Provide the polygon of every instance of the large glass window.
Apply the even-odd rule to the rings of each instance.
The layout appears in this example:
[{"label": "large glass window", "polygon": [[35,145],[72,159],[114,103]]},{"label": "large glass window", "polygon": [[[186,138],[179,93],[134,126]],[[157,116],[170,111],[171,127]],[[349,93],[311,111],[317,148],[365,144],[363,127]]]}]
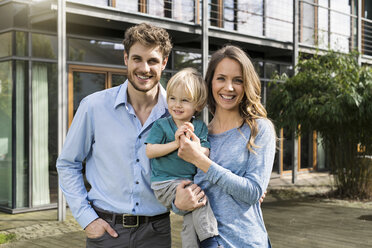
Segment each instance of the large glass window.
[{"label": "large glass window", "polygon": [[6,32],[8,33],[4,33],[0,34],[0,57],[4,57],[11,56],[12,54],[12,32]]},{"label": "large glass window", "polygon": [[172,8],[173,14],[172,18],[179,21],[194,22],[195,10],[194,6],[195,2],[195,0],[175,0],[170,2],[172,2]]},{"label": "large glass window", "polygon": [[318,41],[318,46],[321,48],[327,48],[328,46],[329,30],[328,11],[328,0],[318,0],[319,7],[318,10],[318,35],[317,33]]},{"label": "large glass window", "polygon": [[124,47],[121,43],[117,43],[104,41],[93,40],[75,39],[72,38],[68,39],[69,53],[69,60],[73,61],[88,62],[104,64],[110,64],[123,65],[124,62],[123,57]]},{"label": "large glass window", "polygon": [[263,1],[262,1],[241,0],[243,1],[238,1],[237,6],[238,14],[237,12],[238,31],[241,32],[252,35],[261,36],[263,35]]},{"label": "large glass window", "polygon": [[312,133],[303,133],[300,138],[301,144],[300,142],[301,150],[300,169],[313,168],[312,162],[313,148],[313,144]]},{"label": "large glass window", "polygon": [[0,65],[0,130],[0,206],[11,207],[12,205],[12,65],[10,61],[6,62],[1,62]]},{"label": "large glass window", "polygon": [[32,56],[40,58],[57,59],[58,49],[57,37],[55,36],[40,34],[33,33],[32,36]]},{"label": "large glass window", "polygon": [[293,27],[293,0],[266,0],[265,11],[266,11],[265,24],[265,36],[271,38],[283,41],[292,41]]},{"label": "large glass window", "polygon": [[32,205],[35,206],[45,205],[57,202],[58,197],[57,178],[57,174],[55,164],[58,154],[58,101],[55,100],[58,99],[57,70],[56,64],[48,63],[38,63],[34,62],[32,68],[32,169]]},{"label": "large glass window", "polygon": [[[96,6],[108,6],[108,1],[106,0],[74,0],[72,1],[81,3],[85,4],[88,4]],[[120,2],[120,1],[121,0],[117,1]]]},{"label": "large glass window", "polygon": [[179,70],[187,67],[191,67],[195,68],[199,71],[201,71],[201,64],[202,58],[200,53],[196,53],[181,51],[175,51],[174,54],[174,69]]},{"label": "large glass window", "polygon": [[116,2],[116,8],[129,12],[138,12],[139,7],[138,4],[138,0],[128,0],[124,1],[121,0],[117,1]]},{"label": "large glass window", "polygon": [[227,0],[223,2],[223,9],[224,7],[223,16],[223,20],[224,22],[223,27],[228,30],[236,30],[236,22],[237,24],[236,17],[236,9],[235,2],[237,1],[231,0]]},{"label": "large glass window", "polygon": [[165,17],[164,5],[164,1],[162,0],[148,0],[148,12],[151,16],[152,15],[160,17]]},{"label": "large glass window", "polygon": [[331,20],[331,35],[330,40],[331,40],[330,44],[332,49],[347,52],[349,51],[349,46],[350,46],[349,42],[351,34],[351,18],[349,15],[351,12],[351,7],[348,0],[331,0],[331,6],[330,6],[332,10],[336,10],[339,12],[331,11],[330,22]]},{"label": "large glass window", "polygon": [[301,28],[300,30],[301,34],[300,38],[301,42],[306,44],[313,45],[314,45],[315,31],[315,13],[314,0],[304,0],[300,5],[301,24]]},{"label": "large glass window", "polygon": [[27,33],[23,32],[20,32],[16,31],[15,34],[16,44],[15,42],[16,50],[16,56],[20,56],[25,57],[23,56],[28,56],[27,36]]},{"label": "large glass window", "polygon": [[28,126],[28,87],[27,73],[28,75],[27,64],[29,63],[22,61],[17,61],[16,64],[15,80],[16,108],[16,131],[15,129],[16,137],[16,208],[28,207],[29,189],[28,191],[29,179],[28,181],[29,175],[28,146],[29,141]]}]

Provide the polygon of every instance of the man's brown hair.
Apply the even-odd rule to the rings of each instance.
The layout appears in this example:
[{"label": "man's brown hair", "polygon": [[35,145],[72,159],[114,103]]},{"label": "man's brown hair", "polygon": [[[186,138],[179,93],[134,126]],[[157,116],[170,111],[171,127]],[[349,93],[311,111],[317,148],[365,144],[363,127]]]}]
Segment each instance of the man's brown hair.
[{"label": "man's brown hair", "polygon": [[168,33],[165,29],[146,23],[142,23],[137,25],[133,26],[126,30],[123,41],[125,52],[129,55],[130,49],[135,42],[138,42],[143,45],[148,47],[159,46],[160,49],[164,58],[168,57],[171,51],[172,47],[171,41]]}]

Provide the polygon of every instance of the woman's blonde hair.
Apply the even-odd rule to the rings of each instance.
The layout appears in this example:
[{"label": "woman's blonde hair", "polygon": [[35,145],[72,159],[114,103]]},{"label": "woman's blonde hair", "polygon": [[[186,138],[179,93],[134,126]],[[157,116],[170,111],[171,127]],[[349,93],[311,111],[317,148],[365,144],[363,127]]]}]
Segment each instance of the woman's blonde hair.
[{"label": "woman's blonde hair", "polygon": [[245,93],[239,105],[239,112],[245,123],[247,123],[251,129],[251,135],[248,141],[247,148],[251,151],[253,151],[252,147],[256,148],[257,147],[254,142],[258,132],[258,127],[256,119],[261,118],[267,118],[267,113],[264,107],[261,103],[261,84],[258,76],[251,61],[242,49],[232,45],[228,45],[216,51],[211,57],[206,74],[206,81],[208,88],[208,108],[214,116],[216,108],[216,103],[213,97],[212,90],[212,82],[215,70],[218,64],[225,58],[229,58],[238,62],[241,66],[243,82],[244,92]]},{"label": "woman's blonde hair", "polygon": [[195,104],[196,112],[200,112],[205,106],[207,102],[207,88],[202,76],[196,69],[192,68],[184,68],[171,77],[171,78],[168,82],[166,89],[167,95],[167,99],[168,101],[170,96],[175,89],[179,87],[183,87],[186,93],[191,99],[191,101]]}]

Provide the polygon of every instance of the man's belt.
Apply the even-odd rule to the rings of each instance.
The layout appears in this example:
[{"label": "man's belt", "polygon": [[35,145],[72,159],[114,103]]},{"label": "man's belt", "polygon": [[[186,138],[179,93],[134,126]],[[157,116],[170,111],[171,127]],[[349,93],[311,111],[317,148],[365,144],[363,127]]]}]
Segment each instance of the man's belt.
[{"label": "man's belt", "polygon": [[158,220],[168,217],[170,213],[168,212],[159,215],[153,216],[143,216],[127,214],[120,214],[112,213],[102,212],[96,209],[95,210],[99,217],[105,220],[114,221],[116,225],[117,224],[123,224],[123,227],[128,228],[133,228],[137,227],[142,224],[155,221]]}]

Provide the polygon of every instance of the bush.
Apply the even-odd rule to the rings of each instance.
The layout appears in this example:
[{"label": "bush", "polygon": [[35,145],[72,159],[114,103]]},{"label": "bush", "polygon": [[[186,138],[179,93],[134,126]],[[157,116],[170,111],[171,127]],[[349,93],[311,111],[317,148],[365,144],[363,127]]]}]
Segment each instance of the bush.
[{"label": "bush", "polygon": [[300,134],[302,132],[306,133],[315,130],[323,137],[324,144],[328,152],[330,167],[335,176],[335,180],[338,194],[343,197],[360,198],[372,198],[372,167],[371,163],[372,143],[372,69],[366,66],[358,66],[356,53],[343,54],[330,51],[323,55],[316,54],[308,57],[301,56],[297,67],[298,74],[290,78],[285,75],[276,77],[274,88],[268,101],[268,111],[278,127],[285,127]]}]

